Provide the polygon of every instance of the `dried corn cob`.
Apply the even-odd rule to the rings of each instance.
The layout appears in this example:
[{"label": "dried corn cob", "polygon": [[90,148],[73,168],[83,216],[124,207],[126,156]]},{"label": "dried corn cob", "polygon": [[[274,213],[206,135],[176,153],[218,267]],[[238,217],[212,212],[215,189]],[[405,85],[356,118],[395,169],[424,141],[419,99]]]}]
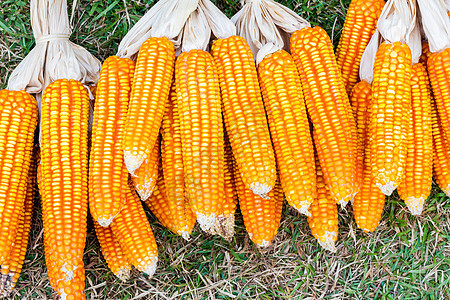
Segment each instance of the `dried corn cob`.
[{"label": "dried corn cob", "polygon": [[317,176],[317,196],[312,203],[310,209],[310,215],[308,218],[308,223],[311,230],[312,234],[323,248],[332,252],[336,252],[335,243],[338,236],[338,214],[336,202],[331,196],[326,186],[321,168],[320,167],[318,157],[314,160],[316,161],[315,165]]},{"label": "dried corn cob", "polygon": [[316,180],[313,147],[302,89],[297,69],[291,55],[282,49],[262,59],[258,66],[258,75],[265,106],[267,113],[269,126],[283,190],[289,204],[305,215],[309,215],[309,207],[316,197]]},{"label": "dried corn cob", "polygon": [[149,223],[138,196],[131,186],[131,181],[130,186],[124,187],[126,190],[126,197],[127,203],[111,225],[111,228],[120,246],[128,260],[139,270],[150,276],[154,274],[156,270],[158,258],[157,246]]},{"label": "dried corn cob", "polygon": [[391,43],[384,42],[380,46],[376,56],[374,68],[374,80],[372,86],[372,104],[368,136],[370,136],[371,157],[370,158],[371,170],[376,186],[386,195],[390,195],[404,178],[405,172],[407,149],[407,135],[410,122],[411,106],[411,91],[410,84],[412,63],[411,58],[411,51],[407,45],[399,42]]},{"label": "dried corn cob", "polygon": [[129,98],[134,70],[134,63],[129,59],[119,58],[111,55],[103,64],[98,84],[92,132],[92,145],[90,154],[89,179],[89,206],[92,217],[102,226],[108,226],[124,205],[125,197],[122,187],[128,183],[128,172],[123,161],[122,140],[124,124],[125,124]]},{"label": "dried corn cob", "polygon": [[430,193],[432,184],[432,161],[433,157],[432,146],[432,133],[430,109],[430,89],[428,76],[425,67],[419,63],[413,65],[412,69],[411,86],[412,112],[410,117],[412,126],[409,130],[408,145],[405,174],[405,179],[398,187],[398,191],[400,198],[404,200],[407,206],[413,215],[419,215],[422,213],[424,202],[428,197]]},{"label": "dried corn cob", "polygon": [[438,53],[432,53],[429,58],[427,63],[428,71],[433,92],[437,107],[440,120],[442,123],[442,127],[446,140],[450,142],[450,85],[448,84],[450,81],[450,48],[448,48],[443,51]]},{"label": "dried corn cob", "polygon": [[[170,95],[168,103],[168,107],[162,121],[161,130],[162,139],[161,144],[162,170],[164,179],[161,178],[160,189],[164,189],[165,193],[161,191],[155,198],[162,197],[160,201],[164,201],[168,206],[167,210],[171,215],[173,223],[173,232],[180,234],[183,238],[188,239],[196,222],[196,218],[185,196],[184,175],[182,151],[180,120],[175,87],[174,82],[170,91]],[[158,218],[164,226],[166,226],[159,216]],[[157,185],[155,192],[159,189]]]},{"label": "dried corn cob", "polygon": [[149,155],[144,161],[131,178],[134,186],[141,200],[144,201],[148,199],[151,195],[156,185],[157,180],[158,176],[158,169],[160,161],[160,134],[158,137],[152,151]]},{"label": "dried corn cob", "polygon": [[269,192],[275,184],[277,176],[275,159],[262,100],[252,53],[247,43],[242,37],[235,36],[224,39],[218,39],[213,44],[211,50],[214,57],[219,77],[225,126],[230,137],[230,141],[239,171],[246,186],[256,194],[263,196]]},{"label": "dried corn cob", "polygon": [[384,6],[385,0],[352,0],[348,9],[346,17],[338,47],[336,51],[336,60],[342,75],[342,80],[349,95],[357,81],[360,63],[362,55],[376,28],[376,24]]},{"label": "dried corn cob", "polygon": [[364,155],[366,144],[366,137],[369,117],[368,115],[368,111],[372,97],[371,85],[363,80],[355,85],[350,95],[350,101],[354,119],[357,127],[358,137],[358,148],[357,155],[358,163],[357,168],[358,180],[362,181],[363,176],[364,162]]},{"label": "dried corn cob", "polygon": [[117,240],[114,236],[112,229],[109,227],[101,227],[98,223],[94,221],[94,225],[97,238],[100,244],[101,250],[110,270],[122,281],[127,281],[130,277],[131,265],[129,261]]},{"label": "dried corn cob", "polygon": [[0,90],[0,192],[0,220],[2,228],[0,231],[0,264],[3,264],[8,258],[12,248],[19,225],[19,219],[25,202],[27,181],[33,147],[34,133],[36,127],[38,110],[36,101],[32,96],[22,91],[18,91]]},{"label": "dried corn cob", "polygon": [[78,299],[84,299],[84,266],[82,258],[86,237],[86,219],[88,202],[88,146],[87,148],[89,103],[87,91],[79,81],[63,79],[54,82],[46,88],[43,96],[41,108],[41,176],[40,189],[42,200],[42,206],[44,230],[45,257],[51,286],[63,297]]},{"label": "dried corn cob", "polygon": [[331,41],[325,31],[319,27],[307,28],[294,32],[291,38],[291,52],[298,68],[306,102],[307,110],[318,136],[316,147],[325,181],[334,199],[343,206],[350,201],[359,190],[360,183],[358,179],[357,168],[357,139],[356,126],[351,114],[349,101],[341,82],[340,76],[333,52]]},{"label": "dried corn cob", "polygon": [[165,37],[159,38],[153,37],[144,42],[140,49],[137,61],[125,129],[123,140],[123,146],[125,162],[129,172],[133,175],[146,158],[149,156],[156,142],[168,97],[173,75],[173,69],[175,56],[173,44]]},{"label": "dried corn cob", "polygon": [[353,204],[353,212],[357,226],[365,232],[373,232],[379,224],[385,203],[385,196],[376,185],[372,176],[370,161],[369,162],[370,150],[367,148],[371,146],[369,145],[365,149],[363,174],[361,190],[355,197]]},{"label": "dried corn cob", "polygon": [[28,181],[26,191],[26,196],[22,212],[19,221],[19,225],[13,246],[8,258],[1,266],[0,283],[0,298],[8,296],[16,284],[21,272],[24,261],[27,248],[33,212],[33,208],[35,196],[36,175],[39,156],[39,147],[35,146],[33,152],[28,174]]},{"label": "dried corn cob", "polygon": [[436,104],[434,99],[432,99],[431,110],[432,127],[433,143],[433,161],[434,177],[436,182],[439,187],[446,195],[450,197],[450,162],[449,147],[448,142],[445,138],[444,132],[439,117],[437,110]]},{"label": "dried corn cob", "polygon": [[354,88],[350,97],[358,129],[363,160],[362,169],[362,183],[360,192],[355,196],[353,204],[353,211],[356,223],[359,228],[366,232],[374,231],[379,224],[384,206],[385,196],[375,184],[371,174],[370,163],[369,159],[370,157],[368,142],[368,130],[370,118],[370,105],[372,98],[372,89],[371,85],[364,81],[360,81]]},{"label": "dried corn cob", "polygon": [[424,41],[422,43],[422,53],[420,58],[419,61],[422,65],[426,67],[427,65],[428,60],[432,53],[431,52],[429,48],[429,46],[428,42]]},{"label": "dried corn cob", "polygon": [[183,53],[178,57],[175,68],[177,99],[180,122],[186,196],[191,207],[197,216],[197,220],[203,230],[210,230],[214,225],[216,217],[220,212],[221,200],[224,196],[224,169],[223,126],[219,86],[216,70],[212,56],[207,52],[200,50],[192,50]]},{"label": "dried corn cob", "polygon": [[277,233],[279,227],[281,216],[283,200],[284,198],[282,188],[278,179],[274,187],[265,198],[256,195],[249,190],[242,180],[239,170],[235,167],[234,172],[234,176],[239,202],[240,209],[243,217],[245,226],[251,240],[260,247],[268,247]]},{"label": "dried corn cob", "polygon": [[234,176],[233,154],[227,133],[224,130],[224,196],[222,200],[221,206],[221,210],[219,214],[216,219],[214,229],[214,234],[216,233],[223,237],[224,239],[229,240],[234,236],[235,214],[237,207],[237,203],[238,203],[236,187]]}]

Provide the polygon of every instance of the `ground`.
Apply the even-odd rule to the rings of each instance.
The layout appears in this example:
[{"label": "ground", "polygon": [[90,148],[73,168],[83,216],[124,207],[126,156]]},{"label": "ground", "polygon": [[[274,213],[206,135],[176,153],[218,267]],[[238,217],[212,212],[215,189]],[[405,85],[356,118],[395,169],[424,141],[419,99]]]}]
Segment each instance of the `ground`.
[{"label": "ground", "polygon": [[[304,299],[450,299],[450,200],[434,185],[421,218],[411,216],[397,194],[387,199],[381,223],[375,233],[367,234],[356,228],[350,207],[339,211],[339,237],[335,254],[322,250],[311,235],[305,217],[285,205],[279,232],[272,246],[266,250],[256,248],[246,234],[241,215],[237,216],[237,233],[231,242],[204,234],[196,226],[191,241],[187,242],[163,228],[153,216],[149,216],[159,248],[160,260],[157,272],[151,279],[134,271],[132,279],[122,284],[109,270],[102,256],[90,223],[84,259],[86,267],[86,292],[89,299],[210,299]],[[72,10],[73,1],[68,1],[73,31],[71,40],[83,46],[102,60],[115,53],[119,42],[127,31],[154,2],[150,0],[79,0]],[[34,46],[30,25],[28,1],[18,0],[3,0],[0,4],[0,88],[4,88],[12,70]],[[57,296],[50,287],[45,268],[42,221],[37,204],[26,260],[21,277],[11,299],[53,299]],[[336,46],[350,0],[284,0],[283,2],[311,22],[324,27]],[[232,16],[241,6],[238,0],[216,0],[215,2],[228,16]]]}]

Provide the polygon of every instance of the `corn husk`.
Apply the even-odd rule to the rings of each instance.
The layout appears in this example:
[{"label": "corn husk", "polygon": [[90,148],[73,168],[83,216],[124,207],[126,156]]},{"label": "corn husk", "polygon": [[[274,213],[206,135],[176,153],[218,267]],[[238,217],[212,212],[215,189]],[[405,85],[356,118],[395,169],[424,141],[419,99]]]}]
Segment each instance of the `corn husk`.
[{"label": "corn husk", "polygon": [[175,48],[179,48],[181,44],[181,34],[184,26],[188,18],[198,5],[199,0],[160,0],[139,20],[125,36],[119,45],[117,56],[136,60],[141,45],[148,39],[152,37],[166,37],[173,42]]},{"label": "corn husk", "polygon": [[24,90],[31,94],[37,94],[39,99],[46,86],[58,79],[72,79],[77,80],[87,86],[92,86],[97,83],[101,66],[101,62],[84,48],[69,41],[71,33],[67,10],[67,0],[31,0],[30,6],[31,22],[36,45],[12,73],[8,83],[8,89],[15,90]]},{"label": "corn husk", "polygon": [[409,47],[412,53],[412,59],[413,63],[417,63],[422,53],[420,27],[418,23],[416,4],[415,0],[389,0],[385,6],[379,19],[376,30],[373,35],[362,56],[360,67],[360,79],[372,85],[373,79],[373,70],[376,54],[380,45],[385,41],[390,43],[399,42],[406,43]]},{"label": "corn husk", "polygon": [[290,46],[289,42],[290,36],[294,31],[310,26],[308,22],[299,16],[293,11],[286,7],[272,0],[261,0],[257,1],[251,0],[246,0],[244,5],[240,11],[233,16],[231,20],[235,23],[239,35],[245,38],[249,45],[254,55],[257,64],[264,59],[264,57],[281,49],[289,51]]},{"label": "corn husk", "polygon": [[428,40],[430,51],[433,53],[440,52],[450,47],[450,20],[447,12],[450,10],[450,1],[444,2],[444,0],[417,0],[422,18],[423,29]]}]

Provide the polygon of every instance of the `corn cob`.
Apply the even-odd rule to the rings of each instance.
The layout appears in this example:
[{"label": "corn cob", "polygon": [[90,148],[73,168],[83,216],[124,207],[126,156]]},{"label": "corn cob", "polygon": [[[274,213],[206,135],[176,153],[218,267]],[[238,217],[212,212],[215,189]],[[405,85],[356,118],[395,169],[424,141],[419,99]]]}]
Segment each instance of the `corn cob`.
[{"label": "corn cob", "polygon": [[424,41],[422,43],[422,53],[420,58],[419,61],[422,65],[426,67],[427,65],[428,60],[432,53],[431,52],[429,48],[429,46],[428,42]]},{"label": "corn cob", "polygon": [[222,103],[225,126],[230,138],[231,145],[239,171],[246,186],[256,194],[263,196],[269,192],[275,184],[277,176],[275,159],[266,117],[262,100],[252,53],[247,43],[242,37],[232,36],[226,39],[219,39],[214,42],[211,49],[216,65],[219,76],[220,87],[222,96]]},{"label": "corn cob", "polygon": [[357,155],[358,163],[357,167],[358,171],[357,172],[359,180],[362,182],[364,165],[364,155],[366,144],[366,137],[369,117],[368,115],[368,111],[372,97],[372,92],[370,84],[363,80],[355,85],[350,95],[350,101],[354,119],[357,127],[358,139],[358,148]]},{"label": "corn cob", "polygon": [[374,80],[372,86],[372,104],[368,136],[370,136],[371,158],[370,156],[371,171],[376,185],[386,195],[390,195],[404,178],[405,172],[407,149],[407,135],[410,122],[411,106],[411,91],[410,84],[412,63],[410,48],[405,44],[397,42],[391,44],[384,42],[380,46],[376,56],[374,68]]},{"label": "corn cob", "polygon": [[353,204],[353,211],[356,223],[359,228],[366,232],[374,231],[379,224],[384,206],[385,196],[375,184],[371,174],[370,163],[369,159],[370,157],[368,142],[368,130],[370,118],[370,106],[372,98],[372,86],[363,80],[354,87],[350,97],[360,139],[361,150],[361,154],[363,158],[362,171],[362,183],[360,192],[355,196]]},{"label": "corn cob", "polygon": [[307,110],[318,137],[316,147],[325,181],[333,198],[342,205],[350,201],[359,190],[360,183],[358,179],[357,168],[357,135],[355,122],[352,117],[348,97],[340,80],[340,76],[333,52],[331,41],[325,31],[321,27],[307,28],[294,32],[291,38],[291,52],[298,68],[306,102]]},{"label": "corn cob", "polygon": [[[157,186],[155,192],[159,189],[164,189],[165,193],[161,191],[158,197],[165,203],[167,203],[173,225],[171,225],[173,232],[180,234],[183,238],[188,239],[196,222],[196,218],[185,196],[184,175],[182,151],[181,136],[181,128],[178,105],[176,94],[175,83],[173,83],[170,91],[170,95],[168,103],[168,107],[162,121],[161,130],[161,152],[163,176],[162,175],[159,187]],[[158,218],[164,226],[166,226],[159,216]]]},{"label": "corn cob", "polygon": [[131,265],[129,261],[117,240],[114,236],[112,229],[110,227],[106,227],[100,226],[97,222],[93,221],[97,238],[100,244],[101,250],[110,270],[122,281],[127,281],[130,277]]},{"label": "corn cob", "polygon": [[125,128],[123,140],[123,146],[125,163],[129,172],[133,175],[138,168],[150,154],[156,142],[168,97],[173,75],[173,71],[175,56],[173,44],[165,37],[159,38],[153,37],[144,42],[141,47],[138,55]]},{"label": "corn cob", "polygon": [[169,190],[167,187],[167,183],[164,177],[162,168],[160,166],[158,179],[154,191],[149,199],[146,200],[145,203],[162,225],[173,232],[182,236],[185,240],[189,240],[190,236],[195,225],[196,219],[194,214],[187,201],[185,201],[183,196],[183,201],[179,203],[173,202],[168,198]]},{"label": "corn cob", "polygon": [[224,196],[222,200],[220,213],[217,217],[215,223],[214,230],[213,234],[217,233],[225,239],[230,240],[234,236],[235,214],[237,207],[238,202],[237,195],[236,186],[233,173],[234,175],[233,155],[231,147],[227,133],[224,130]]},{"label": "corn cob", "polygon": [[308,223],[311,230],[312,234],[323,248],[332,252],[336,252],[335,243],[338,236],[338,214],[336,202],[331,196],[326,186],[321,168],[320,167],[318,157],[315,158],[316,163],[315,167],[317,176],[317,195],[310,207],[310,215],[308,218]]},{"label": "corn cob", "polygon": [[348,9],[340,40],[336,53],[336,60],[342,75],[342,81],[349,95],[358,80],[358,73],[362,55],[373,34],[376,29],[376,25],[385,3],[385,0],[352,0]]},{"label": "corn cob", "polygon": [[54,82],[46,88],[43,96],[41,108],[41,174],[40,189],[42,200],[42,205],[44,232],[45,258],[50,282],[53,288],[63,297],[78,299],[84,299],[84,266],[82,258],[86,237],[86,221],[88,201],[88,149],[87,145],[88,135],[89,98],[86,90],[79,81],[63,79]]},{"label": "corn cob", "polygon": [[258,74],[265,107],[267,112],[269,127],[274,147],[276,160],[280,175],[281,186],[289,204],[305,215],[309,215],[308,208],[316,197],[316,181],[313,146],[309,128],[309,124],[298,72],[291,55],[282,49],[262,59],[258,66]]},{"label": "corn cob", "polygon": [[424,202],[428,197],[431,191],[432,181],[432,134],[430,108],[430,92],[428,76],[425,67],[419,63],[412,66],[411,88],[412,110],[410,121],[412,125],[408,133],[408,148],[406,161],[405,178],[403,182],[398,186],[398,191],[400,198],[404,200],[407,206],[413,215],[419,215],[422,213]]},{"label": "corn cob", "polygon": [[122,140],[124,124],[126,119],[129,98],[134,70],[134,63],[128,59],[112,56],[104,61],[98,84],[92,134],[92,146],[90,154],[89,179],[89,206],[92,217],[102,226],[108,226],[123,207],[125,199],[122,187],[128,183],[128,172],[123,161]]},{"label": "corn cob", "polygon": [[202,229],[206,231],[211,229],[214,225],[215,220],[220,211],[221,200],[224,196],[224,167],[223,128],[220,97],[218,80],[212,56],[207,52],[200,50],[193,50],[183,53],[178,57],[175,68],[177,99],[180,122],[186,196],[193,210]]},{"label": "corn cob", "polygon": [[126,204],[122,210],[111,225],[112,231],[125,255],[128,259],[138,270],[150,276],[155,273],[158,259],[157,245],[152,231],[141,203],[138,196],[131,186],[131,181],[128,187],[124,187],[126,190]]},{"label": "corn cob", "polygon": [[12,248],[19,225],[18,221],[20,217],[26,196],[26,189],[28,174],[32,153],[34,137],[34,132],[36,127],[38,110],[36,101],[32,96],[22,91],[18,91],[0,90],[0,203],[0,220],[2,228],[0,231],[0,264],[3,264],[7,259]]},{"label": "corn cob", "polygon": [[429,75],[433,93],[436,103],[440,120],[445,137],[446,141],[450,141],[450,85],[448,84],[450,81],[450,47],[441,52],[431,54],[427,63]]},{"label": "corn cob", "polygon": [[158,169],[160,161],[160,137],[159,134],[152,151],[149,155],[144,161],[131,178],[134,186],[141,200],[144,201],[148,199],[151,195],[156,185],[157,180],[158,176]]},{"label": "corn cob", "polygon": [[448,142],[445,138],[443,129],[439,117],[437,110],[436,104],[434,99],[432,99],[431,110],[432,127],[433,143],[433,163],[434,177],[436,182],[439,187],[446,195],[450,197],[450,162],[449,147]]},{"label": "corn cob", "polygon": [[8,258],[1,266],[0,283],[0,298],[8,296],[16,284],[21,272],[24,261],[27,248],[33,212],[33,208],[35,196],[36,175],[39,156],[39,147],[35,146],[33,150],[32,160],[31,161],[28,174],[28,179],[24,204],[21,215],[19,219],[19,225],[13,246]]},{"label": "corn cob", "polygon": [[245,227],[252,241],[259,246],[264,247],[268,247],[277,233],[279,227],[281,216],[283,200],[284,198],[282,188],[278,179],[273,189],[269,192],[267,196],[263,198],[252,193],[243,182],[239,171],[235,167],[234,176],[239,202],[240,209],[244,220]]}]

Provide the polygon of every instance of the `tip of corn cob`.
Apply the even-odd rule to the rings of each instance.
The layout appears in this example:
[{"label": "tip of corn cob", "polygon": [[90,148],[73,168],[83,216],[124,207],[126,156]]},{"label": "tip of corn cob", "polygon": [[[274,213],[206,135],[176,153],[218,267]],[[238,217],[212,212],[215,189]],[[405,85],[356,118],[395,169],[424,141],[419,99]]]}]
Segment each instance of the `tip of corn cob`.
[{"label": "tip of corn cob", "polygon": [[213,226],[214,228],[216,218],[216,214],[215,213],[211,213],[208,217],[204,214],[196,211],[197,221],[203,231],[208,232],[213,231]]},{"label": "tip of corn cob", "polygon": [[141,184],[136,184],[135,189],[139,196],[141,200],[141,201],[145,201],[148,199],[149,199],[153,192],[155,187],[154,180],[150,180],[150,181],[144,184],[140,185]]},{"label": "tip of corn cob", "polygon": [[0,272],[0,298],[8,297],[13,289],[14,288],[14,284],[13,282],[15,274],[16,273],[10,272],[7,273],[9,274],[1,274]]},{"label": "tip of corn cob", "polygon": [[119,279],[123,282],[127,281],[130,277],[130,269],[126,268],[123,268],[119,270],[116,275]]},{"label": "tip of corn cob", "polygon": [[145,157],[141,160],[136,157],[131,151],[126,151],[125,149],[124,154],[124,161],[127,168],[127,169],[131,175],[131,176],[135,177],[135,172],[140,166],[145,158]]},{"label": "tip of corn cob", "polygon": [[412,215],[417,216],[421,215],[423,210],[423,204],[425,200],[424,198],[420,198],[410,197],[407,199],[405,199],[405,203],[409,210]]},{"label": "tip of corn cob", "polygon": [[395,182],[390,182],[384,185],[377,184],[377,185],[383,194],[388,195],[386,196],[391,196],[394,190],[396,189]]},{"label": "tip of corn cob", "polygon": [[97,222],[98,222],[99,225],[103,227],[107,227],[111,224],[115,217],[115,216],[112,217],[108,219],[104,218],[98,218]]},{"label": "tip of corn cob", "polygon": [[337,239],[336,232],[333,232],[325,231],[325,234],[317,240],[320,246],[324,249],[329,251],[333,253],[335,253],[337,250],[335,246],[335,240]]},{"label": "tip of corn cob", "polygon": [[254,194],[259,196],[263,198],[264,199],[269,199],[271,198],[266,195],[271,191],[272,187],[273,186],[271,186],[257,182],[256,183],[252,183],[250,187],[251,190]]},{"label": "tip of corn cob", "polygon": [[227,215],[221,214],[216,219],[214,226],[214,234],[218,234],[219,235],[223,238],[228,241],[232,241],[231,240],[234,235],[235,216],[232,214]]},{"label": "tip of corn cob", "polygon": [[177,234],[182,236],[183,239],[187,241],[191,240],[190,239],[190,235],[188,231],[183,230],[179,230],[178,232],[177,230]]},{"label": "tip of corn cob", "polygon": [[150,261],[150,262],[143,270],[144,273],[150,277],[152,277],[156,271],[157,265],[157,261],[158,261],[157,257],[152,254],[150,254],[150,259],[145,261]]},{"label": "tip of corn cob", "polygon": [[300,207],[294,206],[293,207],[300,213],[308,217],[311,217],[311,213],[309,211],[310,205],[301,205]]}]

